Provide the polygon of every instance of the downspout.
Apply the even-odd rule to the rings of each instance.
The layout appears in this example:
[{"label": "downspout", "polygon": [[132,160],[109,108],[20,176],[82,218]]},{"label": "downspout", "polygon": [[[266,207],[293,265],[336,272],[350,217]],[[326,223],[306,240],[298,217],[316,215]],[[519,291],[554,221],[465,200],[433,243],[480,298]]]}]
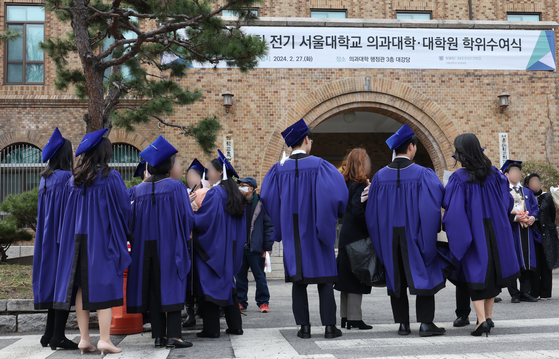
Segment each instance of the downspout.
[{"label": "downspout", "polygon": [[469,20],[473,20],[473,15],[472,4],[472,0],[468,0],[469,10]]}]

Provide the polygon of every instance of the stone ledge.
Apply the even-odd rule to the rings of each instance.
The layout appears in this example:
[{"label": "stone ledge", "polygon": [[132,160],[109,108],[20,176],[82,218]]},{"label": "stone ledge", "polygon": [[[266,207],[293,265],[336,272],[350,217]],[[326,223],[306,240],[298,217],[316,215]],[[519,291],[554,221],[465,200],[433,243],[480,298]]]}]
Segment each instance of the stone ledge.
[{"label": "stone ledge", "polygon": [[[553,30],[559,27],[558,22],[548,21],[541,21],[535,22],[525,21],[490,21],[468,20],[408,20],[386,19],[328,19],[308,18],[286,17],[262,17],[257,20],[249,22],[241,22],[241,26],[267,26],[290,27],[353,27],[376,28],[427,28],[460,29],[468,28],[479,29],[527,30]],[[227,24],[233,26],[237,24],[236,17],[223,17]]]}]

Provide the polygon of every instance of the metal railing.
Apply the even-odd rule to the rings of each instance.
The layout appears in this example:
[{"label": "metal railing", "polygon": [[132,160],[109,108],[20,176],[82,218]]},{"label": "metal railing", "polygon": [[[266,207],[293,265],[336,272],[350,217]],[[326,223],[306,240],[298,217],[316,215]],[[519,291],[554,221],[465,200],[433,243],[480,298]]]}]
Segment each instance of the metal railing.
[{"label": "metal railing", "polygon": [[40,182],[40,173],[46,165],[42,163],[41,156],[41,150],[33,145],[25,143],[20,143],[7,146],[0,151],[0,204],[8,196],[12,194],[18,194],[32,189],[38,186]]},{"label": "metal railing", "polygon": [[109,162],[109,166],[113,169],[119,171],[125,182],[133,178],[136,167],[140,161],[139,150],[136,148],[130,145],[122,143],[113,144],[113,156]]}]

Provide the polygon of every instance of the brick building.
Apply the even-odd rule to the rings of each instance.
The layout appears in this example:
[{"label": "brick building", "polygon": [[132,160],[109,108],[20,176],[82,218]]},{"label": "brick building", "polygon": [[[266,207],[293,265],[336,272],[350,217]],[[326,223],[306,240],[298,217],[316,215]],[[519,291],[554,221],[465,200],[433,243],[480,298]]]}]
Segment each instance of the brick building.
[{"label": "brick building", "polygon": [[[303,117],[316,133],[313,153],[338,165],[349,149],[359,146],[367,148],[373,160],[373,169],[379,169],[390,161],[390,154],[383,141],[403,123],[408,123],[417,133],[421,143],[417,162],[434,168],[441,177],[445,169],[453,170],[452,142],[459,133],[472,132],[478,135],[490,158],[498,165],[500,160],[499,133],[508,133],[510,157],[521,160],[534,159],[558,164],[559,154],[558,109],[559,103],[557,71],[490,69],[455,69],[379,68],[372,65],[361,68],[335,66],[328,68],[271,68],[261,67],[244,74],[235,69],[215,69],[193,68],[181,85],[202,89],[204,98],[192,106],[177,107],[171,122],[186,125],[216,113],[224,128],[217,147],[223,148],[226,135],[231,140],[232,160],[241,176],[250,175],[261,181],[270,166],[280,158],[284,149],[280,131]],[[0,22],[6,27],[26,29],[26,45],[0,44],[0,185],[3,195],[34,185],[38,156],[55,126],[59,126],[63,134],[77,144],[86,127],[81,119],[86,110],[86,104],[74,97],[73,91],[59,92],[53,86],[55,71],[52,61],[33,50],[33,39],[58,36],[68,30],[49,13],[42,16],[36,10],[38,0],[12,1],[0,0]],[[287,28],[314,28],[314,32],[333,28],[407,30],[412,34],[425,30],[434,30],[442,36],[453,30],[530,31],[555,31],[559,18],[559,3],[554,0],[484,0],[378,1],[344,0],[267,0],[257,10],[260,20],[251,26]],[[137,158],[137,154],[159,135],[163,135],[177,147],[185,168],[195,156],[207,162],[192,138],[183,137],[174,128],[161,128],[154,122],[137,128],[133,134],[114,128],[109,139],[122,150],[116,154],[115,166],[129,172]],[[501,113],[498,96],[504,92],[510,94],[510,105]],[[234,94],[233,105],[226,113],[222,96],[227,90]],[[70,61],[78,67],[77,57]]]}]

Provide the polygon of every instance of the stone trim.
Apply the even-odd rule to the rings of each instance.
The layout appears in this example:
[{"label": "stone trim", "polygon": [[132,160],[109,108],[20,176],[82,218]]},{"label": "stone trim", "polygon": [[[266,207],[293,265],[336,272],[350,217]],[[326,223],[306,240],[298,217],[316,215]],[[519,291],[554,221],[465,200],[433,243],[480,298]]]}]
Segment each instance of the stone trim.
[{"label": "stone trim", "polygon": [[[86,100],[80,99],[72,95],[0,95],[0,108],[16,108],[20,107],[33,108],[82,108],[87,109],[88,105],[88,101]],[[142,102],[139,100],[133,100],[125,99],[120,101],[120,105],[128,105],[133,106]]]},{"label": "stone trim", "polygon": [[112,144],[121,143],[132,145],[140,151],[141,151],[148,147],[151,142],[136,132],[128,132],[121,129],[117,129],[113,128],[110,133],[109,138]]},{"label": "stone trim", "polygon": [[4,132],[4,134],[0,136],[0,150],[12,144],[21,143],[28,143],[33,145],[37,147],[42,150],[48,141],[50,137],[50,133],[46,134],[38,130],[18,130],[10,132]]},{"label": "stone trim", "polygon": [[[263,17],[249,23],[242,22],[241,26],[267,26],[290,27],[352,27],[375,28],[429,28],[458,29],[469,28],[478,29],[529,30],[553,30],[559,27],[559,23],[552,21],[542,21],[536,22],[522,21],[518,22],[508,21],[448,20],[408,20],[386,19],[354,19],[352,18],[340,19],[300,18],[290,17]],[[236,25],[236,17],[222,17],[230,26]]]}]

